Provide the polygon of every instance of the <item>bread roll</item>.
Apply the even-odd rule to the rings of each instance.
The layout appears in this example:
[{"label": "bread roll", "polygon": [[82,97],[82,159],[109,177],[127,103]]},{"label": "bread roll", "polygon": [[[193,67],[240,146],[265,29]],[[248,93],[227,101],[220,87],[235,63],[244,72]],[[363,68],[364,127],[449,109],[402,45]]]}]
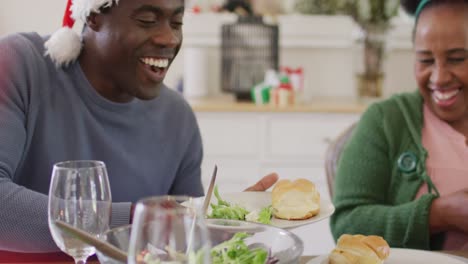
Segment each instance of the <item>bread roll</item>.
[{"label": "bread roll", "polygon": [[280,180],[275,186],[272,191],[272,204],[274,216],[281,219],[294,220],[301,220],[310,218],[318,214],[320,209],[320,196],[315,187],[315,184],[306,179],[298,179],[294,181],[286,180]]},{"label": "bread roll", "polygon": [[329,256],[329,264],[369,264],[381,264],[388,257],[390,250],[388,243],[381,237],[372,235],[368,236],[343,234],[338,240],[336,247]]}]

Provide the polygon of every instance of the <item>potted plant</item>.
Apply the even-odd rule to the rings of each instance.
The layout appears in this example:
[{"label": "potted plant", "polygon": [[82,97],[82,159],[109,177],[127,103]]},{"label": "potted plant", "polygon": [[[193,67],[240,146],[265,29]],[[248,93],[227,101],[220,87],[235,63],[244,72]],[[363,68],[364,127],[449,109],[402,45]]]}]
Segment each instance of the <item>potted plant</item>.
[{"label": "potted plant", "polygon": [[358,94],[360,98],[377,98],[381,96],[384,77],[383,63],[385,58],[386,42],[386,35],[391,26],[391,19],[398,14],[399,4],[399,0],[342,0],[340,9],[342,13],[350,15],[360,27],[362,31],[361,38],[363,49],[363,66],[357,74],[357,82]]}]

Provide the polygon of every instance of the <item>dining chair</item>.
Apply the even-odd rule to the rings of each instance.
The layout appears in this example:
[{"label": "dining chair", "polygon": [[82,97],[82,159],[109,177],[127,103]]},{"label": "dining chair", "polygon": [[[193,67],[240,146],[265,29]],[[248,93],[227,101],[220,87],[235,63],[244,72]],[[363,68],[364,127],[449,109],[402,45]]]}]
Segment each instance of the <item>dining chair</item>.
[{"label": "dining chair", "polygon": [[339,160],[344,147],[351,136],[354,129],[357,123],[353,123],[338,135],[338,137],[333,140],[328,147],[326,151],[325,160],[325,169],[330,197],[333,197],[334,185],[334,180]]}]

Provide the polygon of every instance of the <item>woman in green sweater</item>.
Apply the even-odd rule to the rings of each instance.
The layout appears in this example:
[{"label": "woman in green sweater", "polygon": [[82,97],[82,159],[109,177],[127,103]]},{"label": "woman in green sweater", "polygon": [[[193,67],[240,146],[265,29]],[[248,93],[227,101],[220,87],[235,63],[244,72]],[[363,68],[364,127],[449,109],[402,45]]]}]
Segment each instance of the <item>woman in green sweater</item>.
[{"label": "woman in green sweater", "polygon": [[406,10],[415,15],[416,21],[414,31],[414,73],[419,88],[418,92],[401,94],[371,106],[363,115],[341,157],[336,177],[334,201],[337,210],[331,219],[331,227],[335,239],[345,233],[383,236],[392,247],[427,249],[468,249],[468,167],[464,165],[468,160],[468,0],[432,0],[413,1],[401,1]]}]

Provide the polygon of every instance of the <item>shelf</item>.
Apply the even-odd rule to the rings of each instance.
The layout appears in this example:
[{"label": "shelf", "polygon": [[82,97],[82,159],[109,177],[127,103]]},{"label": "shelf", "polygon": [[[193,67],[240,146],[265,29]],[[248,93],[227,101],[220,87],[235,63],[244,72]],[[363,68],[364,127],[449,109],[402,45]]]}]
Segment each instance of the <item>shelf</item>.
[{"label": "shelf", "polygon": [[343,98],[316,98],[308,102],[298,103],[294,105],[285,107],[276,107],[269,105],[257,105],[251,102],[238,102],[231,96],[219,96],[215,97],[211,97],[195,99],[187,99],[195,112],[256,112],[301,113],[312,113],[316,112],[331,113],[362,113],[367,107],[369,103],[361,102],[355,99]]}]

